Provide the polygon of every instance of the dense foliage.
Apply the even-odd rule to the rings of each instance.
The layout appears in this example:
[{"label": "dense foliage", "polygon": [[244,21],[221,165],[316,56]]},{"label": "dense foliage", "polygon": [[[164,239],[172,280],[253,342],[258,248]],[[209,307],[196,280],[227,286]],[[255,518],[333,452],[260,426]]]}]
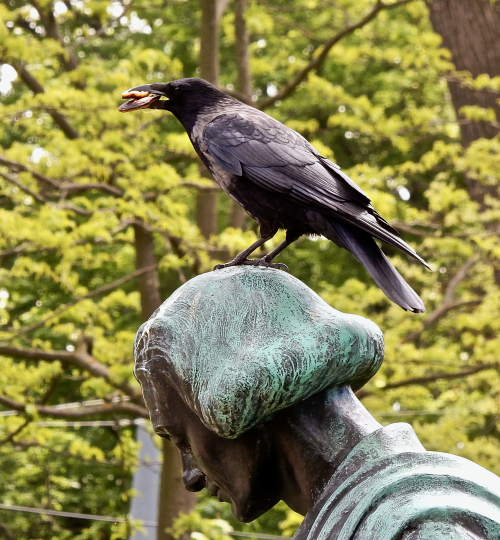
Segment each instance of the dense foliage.
[{"label": "dense foliage", "polygon": [[[202,175],[186,135],[171,115],[150,111],[124,115],[117,112],[121,91],[142,83],[197,75],[200,14],[197,2],[152,0],[31,0],[6,0],[0,7],[0,57],[1,67],[0,244],[0,402],[4,411],[17,410],[18,415],[0,416],[0,503],[126,517],[136,450],[132,427],[119,421],[146,415],[131,370],[131,345],[141,314],[134,232],[137,226],[153,236],[162,298],[193,276],[248,245],[256,236],[256,226],[249,220],[244,231],[228,227],[229,199],[220,196],[217,234],[206,241],[196,226],[196,193],[214,188]],[[451,75],[498,92],[498,81],[455,74],[448,55],[431,29],[423,1],[404,1],[392,9],[371,0],[255,0],[249,4],[247,15],[255,105],[305,135],[322,153],[337,162],[368,193],[379,212],[402,231],[403,235],[435,269],[432,273],[388,248],[384,249],[401,273],[421,295],[429,311],[423,316],[410,315],[388,301],[350,254],[321,238],[301,239],[278,258],[336,309],[370,317],[384,330],[387,350],[383,369],[359,395],[380,422],[411,421],[427,449],[461,454],[500,474],[500,360],[500,249],[496,227],[500,214],[498,199],[490,196],[482,207],[472,200],[463,178],[468,174],[496,193],[500,166],[500,140],[480,139],[465,150],[445,79]],[[0,510],[4,538],[126,538],[128,525],[46,517]],[[226,506],[201,497],[198,512],[179,523],[200,531],[224,526],[291,536],[299,519],[282,505],[255,523],[243,526],[233,521]],[[230,3],[221,19],[221,85],[231,92],[235,88],[238,71],[233,9]],[[42,423],[50,419],[115,420],[111,427],[48,427]],[[313,62],[337,33],[339,38],[326,56],[295,86],[288,88],[295,76]],[[463,112],[465,121],[497,122],[493,112],[472,106]],[[60,404],[102,401],[65,409]],[[342,34],[343,30],[365,19],[359,28]]]}]

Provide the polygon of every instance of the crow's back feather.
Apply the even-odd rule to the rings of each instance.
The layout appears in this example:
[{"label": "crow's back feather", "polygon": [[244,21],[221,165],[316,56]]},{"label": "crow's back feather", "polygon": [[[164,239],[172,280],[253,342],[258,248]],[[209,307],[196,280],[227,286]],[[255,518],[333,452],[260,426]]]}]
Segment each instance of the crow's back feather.
[{"label": "crow's back feather", "polygon": [[401,250],[428,267],[425,262],[374,209],[367,195],[336,165],[318,153],[309,142],[297,133],[260,111],[243,110],[219,115],[206,125],[203,132],[203,139],[210,153],[220,167],[230,173],[248,180],[271,192],[286,194],[299,204],[313,208],[325,215],[344,221]]}]

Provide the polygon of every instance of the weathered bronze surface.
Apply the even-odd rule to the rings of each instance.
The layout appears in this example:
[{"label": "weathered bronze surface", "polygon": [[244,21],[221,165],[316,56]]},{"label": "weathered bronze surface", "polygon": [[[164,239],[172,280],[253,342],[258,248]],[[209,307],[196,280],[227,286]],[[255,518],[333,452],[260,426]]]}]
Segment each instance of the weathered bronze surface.
[{"label": "weathered bronze surface", "polygon": [[350,387],[359,388],[378,370],[383,356],[383,339],[380,330],[369,320],[335,311],[306,286],[285,272],[257,267],[234,267],[198,276],[177,290],[138,331],[134,347],[136,376],[140,382],[156,433],[173,441],[181,451],[186,489],[196,492],[205,487],[220,500],[231,503],[234,515],[241,521],[251,521],[282,500],[306,518],[294,538],[298,540],[442,540],[447,539],[500,540],[500,479],[480,466],[457,456],[425,451],[409,424],[379,425],[358,400]]},{"label": "weathered bronze surface", "polygon": [[207,427],[223,437],[237,437],[273,413],[300,401],[328,387],[348,381],[356,388],[362,386],[378,369],[382,361],[384,344],[382,333],[374,323],[359,316],[344,314],[332,308],[308,287],[288,273],[260,267],[233,267],[197,276],[178,289],[139,330],[135,341],[136,374],[143,371],[145,377],[159,370],[168,370],[179,392]]}]

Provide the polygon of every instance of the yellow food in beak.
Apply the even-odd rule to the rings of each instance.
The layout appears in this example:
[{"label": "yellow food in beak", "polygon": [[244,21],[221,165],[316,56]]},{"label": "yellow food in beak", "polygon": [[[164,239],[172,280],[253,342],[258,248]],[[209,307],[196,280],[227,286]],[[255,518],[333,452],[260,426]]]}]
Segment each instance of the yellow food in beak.
[{"label": "yellow food in beak", "polygon": [[122,93],[122,99],[137,99],[145,97],[149,95],[149,91],[126,91]]}]

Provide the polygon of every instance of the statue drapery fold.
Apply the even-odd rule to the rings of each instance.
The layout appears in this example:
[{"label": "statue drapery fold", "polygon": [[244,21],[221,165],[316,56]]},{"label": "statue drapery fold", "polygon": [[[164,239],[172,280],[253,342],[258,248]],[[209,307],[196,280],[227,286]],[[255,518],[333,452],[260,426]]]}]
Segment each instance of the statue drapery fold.
[{"label": "statue drapery fold", "polygon": [[500,478],[469,460],[457,456],[425,450],[409,424],[392,424],[368,435],[355,447],[339,467],[314,506],[310,509],[293,540],[500,540]]}]

